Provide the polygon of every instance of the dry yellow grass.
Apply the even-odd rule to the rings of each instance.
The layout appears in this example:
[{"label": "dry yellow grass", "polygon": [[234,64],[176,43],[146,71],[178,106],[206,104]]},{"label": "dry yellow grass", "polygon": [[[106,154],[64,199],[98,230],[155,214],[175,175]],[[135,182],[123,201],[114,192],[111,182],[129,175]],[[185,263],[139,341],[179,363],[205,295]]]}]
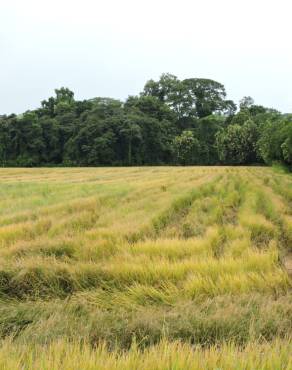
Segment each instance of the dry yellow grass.
[{"label": "dry yellow grass", "polygon": [[[277,175],[269,168],[225,167],[147,167],[143,168],[0,169],[0,308],[3,312],[0,321],[0,335],[3,340],[8,336],[16,336],[12,344],[4,340],[3,347],[8,346],[15,355],[21,352],[22,363],[38,367],[43,360],[44,368],[58,368],[60,360],[54,349],[53,360],[46,357],[45,349],[39,349],[42,360],[24,356],[18,342],[26,343],[29,352],[40,342],[55,342],[61,338],[69,353],[73,348],[66,339],[93,341],[121,342],[121,347],[126,347],[138,336],[147,335],[147,343],[155,343],[164,336],[170,341],[177,339],[188,342],[199,329],[199,324],[205,331],[204,339],[192,340],[200,344],[211,343],[221,345],[230,340],[244,342],[264,338],[275,341],[284,335],[289,338],[292,328],[285,330],[276,326],[268,331],[269,319],[277,323],[283,317],[292,325],[290,302],[286,303],[284,313],[276,310],[267,314],[267,318],[261,318],[258,307],[250,303],[255,293],[259,295],[260,305],[270,297],[277,301],[289,295],[291,284],[283,260],[292,248],[291,176]],[[188,301],[200,306],[219,297],[238,297],[248,309],[248,328],[229,328],[227,319],[220,332],[193,319],[188,327],[166,335],[168,328],[155,322],[156,310],[151,320],[146,314],[148,309],[161,310],[164,315]],[[220,368],[228,368],[230,358],[240,349],[226,346],[224,359],[215,348],[208,352],[198,349],[188,357],[186,347],[168,342],[153,349],[146,354],[132,352],[117,358],[101,349],[89,353],[84,368],[94,368],[101,359],[109,364],[103,368],[127,368],[149,361],[149,368],[168,368],[165,363],[178,361],[174,368],[201,368],[199,362],[190,367],[190,357],[194,362],[201,351],[207,368],[214,364]],[[123,330],[114,322],[124,317],[120,309],[146,317],[147,329],[143,328],[143,320],[131,332],[131,325],[123,324]],[[72,307],[67,314],[58,311],[66,325],[54,330],[49,329],[57,316],[48,309],[50,303],[58,302],[58,307]],[[239,356],[243,362],[234,362],[234,366],[247,369],[253,356],[257,356],[256,349],[245,349]],[[89,316],[93,317],[95,313],[105,315],[110,312],[103,330],[86,321]],[[175,348],[178,360],[161,358],[163,345]],[[13,367],[15,357],[5,358],[2,348],[0,363]],[[291,368],[285,357],[290,338],[280,343],[283,348],[286,368]],[[271,369],[267,364],[258,360],[259,368]],[[70,357],[66,358],[63,368],[70,368]],[[236,305],[232,304],[229,308],[236,315]],[[155,367],[155,355],[162,364]],[[271,342],[271,352],[279,345]],[[218,317],[223,314],[216,305]],[[79,323],[85,323],[80,330]]]}]

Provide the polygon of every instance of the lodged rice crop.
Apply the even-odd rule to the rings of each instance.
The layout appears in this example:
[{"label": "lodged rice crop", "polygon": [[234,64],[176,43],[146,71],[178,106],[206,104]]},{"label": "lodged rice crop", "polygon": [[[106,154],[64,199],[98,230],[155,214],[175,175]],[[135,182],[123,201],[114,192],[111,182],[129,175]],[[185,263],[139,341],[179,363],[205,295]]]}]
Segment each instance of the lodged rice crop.
[{"label": "lodged rice crop", "polygon": [[134,167],[130,168],[100,168],[0,169],[0,369],[78,369],[285,369],[292,369],[291,354],[292,321],[291,274],[287,267],[292,259],[292,178],[287,174],[277,174],[271,168],[249,167]]}]

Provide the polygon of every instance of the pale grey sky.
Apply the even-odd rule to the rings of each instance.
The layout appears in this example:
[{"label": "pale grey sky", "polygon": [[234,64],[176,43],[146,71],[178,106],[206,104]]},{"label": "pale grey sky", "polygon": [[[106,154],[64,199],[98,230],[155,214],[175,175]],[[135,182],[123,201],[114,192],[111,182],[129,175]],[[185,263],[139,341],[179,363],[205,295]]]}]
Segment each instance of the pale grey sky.
[{"label": "pale grey sky", "polygon": [[292,4],[291,0],[141,0],[78,0],[0,0],[0,114],[15,112],[19,113],[39,106],[41,100],[53,95],[54,88],[65,86],[73,90],[77,99],[84,99],[99,96],[108,96],[124,100],[128,95],[139,94],[148,78],[156,79],[164,72],[169,72],[181,78],[202,77],[214,79],[224,84],[229,98],[236,102],[244,96],[251,95],[258,104],[274,107],[284,112],[292,112],[292,31],[291,24]]}]

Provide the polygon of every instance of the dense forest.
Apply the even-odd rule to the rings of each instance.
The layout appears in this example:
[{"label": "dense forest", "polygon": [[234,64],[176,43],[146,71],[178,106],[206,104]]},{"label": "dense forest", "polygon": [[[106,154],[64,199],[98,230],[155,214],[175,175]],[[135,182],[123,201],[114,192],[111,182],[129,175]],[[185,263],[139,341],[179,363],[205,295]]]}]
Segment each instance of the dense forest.
[{"label": "dense forest", "polygon": [[67,88],[55,89],[55,96],[41,102],[41,107],[18,115],[13,114],[0,116],[0,166],[51,166],[148,165],[177,164],[185,165],[248,164],[270,164],[274,162],[280,162],[292,168],[292,114],[281,114],[277,110],[254,104],[252,97],[243,97],[238,106],[232,101],[226,99],[226,92],[223,85],[213,80],[193,78],[182,80],[171,74],[163,74],[158,81],[149,80],[139,96],[129,96],[125,102],[108,98],[96,98],[80,101],[74,99],[74,93]]}]

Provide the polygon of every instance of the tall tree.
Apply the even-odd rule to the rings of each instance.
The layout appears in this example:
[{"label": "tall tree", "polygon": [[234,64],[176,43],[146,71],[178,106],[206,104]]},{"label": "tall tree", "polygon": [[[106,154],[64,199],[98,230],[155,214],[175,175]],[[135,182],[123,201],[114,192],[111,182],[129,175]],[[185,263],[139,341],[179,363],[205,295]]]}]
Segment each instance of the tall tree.
[{"label": "tall tree", "polygon": [[184,165],[188,165],[192,164],[197,163],[198,158],[198,154],[200,145],[198,139],[194,137],[193,131],[189,131],[185,130],[187,131],[183,131],[181,135],[175,137],[173,144],[174,146],[174,151],[176,158],[177,163]]}]

